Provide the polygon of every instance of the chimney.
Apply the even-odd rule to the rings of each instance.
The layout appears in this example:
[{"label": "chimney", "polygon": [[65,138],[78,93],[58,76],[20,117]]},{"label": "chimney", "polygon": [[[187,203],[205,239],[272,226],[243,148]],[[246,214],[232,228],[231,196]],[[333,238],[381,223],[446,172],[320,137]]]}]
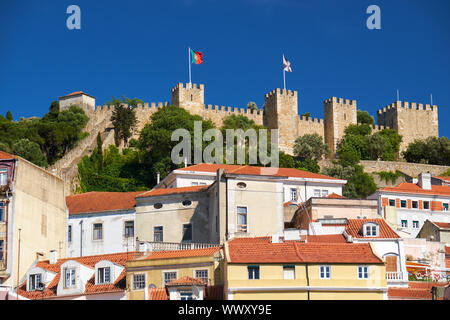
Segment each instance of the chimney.
[{"label": "chimney", "polygon": [[50,253],[49,263],[52,264],[56,264],[58,260],[58,251],[56,250],[51,250]]},{"label": "chimney", "polygon": [[300,240],[300,231],[297,229],[285,229],[284,232],[284,240]]},{"label": "chimney", "polygon": [[427,190],[431,190],[431,175],[428,171],[427,173],[420,173],[418,177],[418,184],[422,189]]},{"label": "chimney", "polygon": [[272,235],[271,239],[271,243],[280,243],[283,241],[279,238],[282,237],[278,234],[273,234],[275,235]]}]

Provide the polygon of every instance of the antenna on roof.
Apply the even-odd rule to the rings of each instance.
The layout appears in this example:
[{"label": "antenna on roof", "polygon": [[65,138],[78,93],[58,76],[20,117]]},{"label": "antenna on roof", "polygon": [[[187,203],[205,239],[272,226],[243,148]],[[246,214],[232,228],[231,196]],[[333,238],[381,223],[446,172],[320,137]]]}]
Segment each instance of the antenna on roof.
[{"label": "antenna on roof", "polygon": [[397,101],[400,101],[399,95],[399,91],[397,88]]},{"label": "antenna on roof", "polygon": [[433,106],[433,98],[432,94],[430,94],[431,106]]}]

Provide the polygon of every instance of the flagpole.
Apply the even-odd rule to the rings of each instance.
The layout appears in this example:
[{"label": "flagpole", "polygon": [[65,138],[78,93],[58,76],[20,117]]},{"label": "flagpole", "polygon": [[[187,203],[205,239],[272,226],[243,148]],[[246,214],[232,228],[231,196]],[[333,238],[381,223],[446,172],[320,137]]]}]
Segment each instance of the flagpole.
[{"label": "flagpole", "polygon": [[191,60],[190,47],[188,48],[188,52],[189,68],[189,88],[191,88],[192,87],[191,82]]},{"label": "flagpole", "polygon": [[[284,90],[286,90],[285,77],[285,69],[283,65],[283,78],[284,86]],[[283,62],[285,60],[284,55],[283,53]]]}]

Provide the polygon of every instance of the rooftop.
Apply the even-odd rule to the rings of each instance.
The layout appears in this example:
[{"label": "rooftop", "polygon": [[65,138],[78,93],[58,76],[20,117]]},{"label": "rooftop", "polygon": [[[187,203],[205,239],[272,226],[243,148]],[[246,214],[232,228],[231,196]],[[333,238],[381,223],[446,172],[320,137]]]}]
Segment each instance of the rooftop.
[{"label": "rooftop", "polygon": [[0,150],[0,160],[5,160],[14,159],[15,157],[15,156]]},{"label": "rooftop", "polygon": [[243,175],[273,176],[280,177],[284,177],[312,179],[323,179],[341,181],[343,181],[340,179],[297,169],[291,168],[262,167],[238,165],[218,164],[214,164],[203,163],[181,168],[176,171],[189,171],[202,172],[215,173],[219,169],[224,169],[226,173],[230,174]]},{"label": "rooftop", "polygon": [[450,229],[450,223],[434,222],[432,223],[434,224],[440,228],[441,229]]},{"label": "rooftop", "polygon": [[91,97],[95,99],[95,97],[91,95],[85,93],[81,91],[75,91],[77,92],[73,92],[64,96],[59,97],[59,99],[63,99],[63,98],[75,96],[80,95],[85,95]]},{"label": "rooftop", "polygon": [[223,246],[217,246],[213,247],[197,249],[179,250],[162,251],[158,251],[152,252],[145,256],[138,258],[140,260],[148,260],[165,259],[178,258],[197,257],[208,256],[212,255],[220,250]]},{"label": "rooftop", "polygon": [[135,197],[138,195],[143,193],[143,191],[139,191],[137,192],[93,192],[71,195],[66,197],[66,203],[69,211],[69,215],[72,215],[84,213],[103,212],[107,211],[131,209],[135,207]]},{"label": "rooftop", "polygon": [[181,286],[190,285],[188,286],[195,285],[201,285],[206,286],[206,284],[202,279],[189,277],[190,276],[186,276],[179,279],[173,280],[166,284],[166,286]]},{"label": "rooftop", "polygon": [[364,243],[349,243],[317,242],[285,241],[278,243],[272,243],[270,237],[259,237],[255,238],[237,238],[228,242],[228,246],[230,263],[345,263],[349,264],[358,263],[367,263],[382,264],[383,262],[372,250],[370,244]]},{"label": "rooftop", "polygon": [[431,185],[431,190],[426,190],[422,188],[416,184],[412,183],[403,182],[394,187],[385,187],[380,190],[382,192],[406,193],[411,194],[418,194],[435,195],[450,196],[450,187],[447,186]]},{"label": "rooftop", "polygon": [[142,192],[137,196],[135,197],[138,198],[142,198],[146,197],[157,196],[173,194],[189,193],[206,191],[209,187],[210,186],[190,186],[186,187],[173,188],[163,189],[154,189],[150,191],[142,193]]}]

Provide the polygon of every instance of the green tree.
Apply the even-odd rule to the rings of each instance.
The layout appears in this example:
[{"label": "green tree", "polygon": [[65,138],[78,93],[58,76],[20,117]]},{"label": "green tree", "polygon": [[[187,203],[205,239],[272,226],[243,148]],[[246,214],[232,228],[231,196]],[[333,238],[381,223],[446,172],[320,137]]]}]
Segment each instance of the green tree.
[{"label": "green tree", "polygon": [[111,118],[112,123],[114,127],[115,139],[116,146],[119,146],[121,140],[124,141],[124,145],[127,146],[129,138],[131,137],[134,131],[137,124],[137,120],[136,115],[134,108],[125,106],[121,103],[116,103]]},{"label": "green tree", "polygon": [[304,118],[309,119],[311,116],[310,112],[305,112],[307,113],[303,113],[302,112],[301,117],[306,117]]},{"label": "green tree", "polygon": [[293,151],[295,156],[301,161],[308,159],[310,159],[316,162],[322,159],[323,156],[329,154],[330,150],[327,144],[323,143],[321,136],[316,133],[311,134],[306,134],[297,138],[294,144],[294,149]]},{"label": "green tree", "polygon": [[385,161],[391,161],[398,160],[398,154],[400,149],[400,145],[402,141],[402,136],[398,134],[396,130],[390,129],[384,129],[374,134],[374,136],[380,136],[384,138],[385,142],[384,149],[381,155],[381,159]]},{"label": "green tree", "polygon": [[374,118],[366,111],[357,110],[357,123],[363,124],[374,125]]},{"label": "green tree", "polygon": [[38,144],[34,142],[32,142],[27,139],[21,139],[14,143],[13,147],[12,147],[14,154],[20,156],[25,159],[39,166],[44,167],[48,167],[47,161],[40,148]]},{"label": "green tree", "polygon": [[8,110],[6,114],[6,119],[9,121],[13,121],[13,118],[12,114],[10,110]]},{"label": "green tree", "polygon": [[367,124],[350,124],[344,131],[344,136],[347,135],[352,135],[367,136],[371,134],[372,130],[371,126],[370,126]]},{"label": "green tree", "polygon": [[408,145],[407,149],[403,153],[405,160],[409,162],[420,163],[425,163],[439,165],[450,165],[450,140],[446,137],[436,138],[438,137],[429,137],[424,140],[416,140]]},{"label": "green tree", "polygon": [[247,109],[251,111],[255,111],[259,109],[258,108],[255,102],[251,101],[247,104]]}]

